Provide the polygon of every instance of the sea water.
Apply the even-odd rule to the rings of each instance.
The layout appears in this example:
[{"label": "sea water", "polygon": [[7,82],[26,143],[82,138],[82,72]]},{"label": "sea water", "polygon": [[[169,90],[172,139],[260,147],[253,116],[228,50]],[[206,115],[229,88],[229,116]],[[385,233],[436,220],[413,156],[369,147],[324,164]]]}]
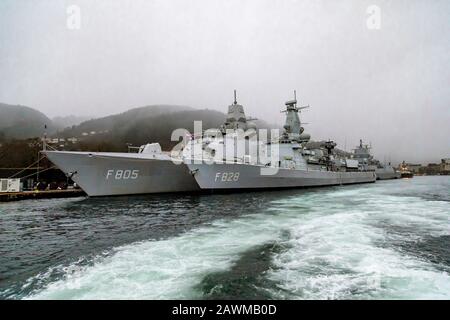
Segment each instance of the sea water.
[{"label": "sea water", "polygon": [[187,195],[177,194],[124,197],[29,200],[0,204],[0,298],[9,299],[313,299],[450,299],[450,176],[437,176],[376,182],[372,184],[278,191],[220,194]]}]

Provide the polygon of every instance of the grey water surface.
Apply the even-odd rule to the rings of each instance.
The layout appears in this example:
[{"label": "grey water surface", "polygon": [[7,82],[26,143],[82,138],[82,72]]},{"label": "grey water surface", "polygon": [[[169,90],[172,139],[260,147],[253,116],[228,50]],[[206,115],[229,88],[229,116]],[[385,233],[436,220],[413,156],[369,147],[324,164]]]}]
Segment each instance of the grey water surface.
[{"label": "grey water surface", "polygon": [[350,186],[241,193],[189,195],[176,194],[123,197],[30,200],[0,204],[0,298],[7,299],[254,299],[450,299],[450,176],[438,176],[377,182],[372,184]]}]

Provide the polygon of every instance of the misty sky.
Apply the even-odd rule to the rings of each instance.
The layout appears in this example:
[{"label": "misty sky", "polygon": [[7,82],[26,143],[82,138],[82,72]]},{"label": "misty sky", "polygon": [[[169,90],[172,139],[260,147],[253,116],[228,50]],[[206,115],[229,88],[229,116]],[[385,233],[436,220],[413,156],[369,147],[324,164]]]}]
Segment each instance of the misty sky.
[{"label": "misty sky", "polygon": [[[124,111],[132,107],[154,104],[178,104],[224,111],[233,99],[233,89],[238,89],[238,100],[246,109],[247,114],[281,125],[285,117],[280,111],[295,89],[302,104],[310,104],[311,108],[303,113],[306,129],[314,139],[335,139],[341,148],[351,149],[361,138],[372,143],[374,154],[381,160],[422,162],[439,161],[443,157],[450,157],[450,1],[411,1],[311,0],[307,1],[221,0],[118,0],[56,1],[0,0],[0,102],[32,106],[51,117],[73,114],[79,115],[102,116]],[[367,28],[367,9],[371,4],[380,7],[380,29]],[[69,5],[77,5],[81,11],[80,29],[67,28]]]}]

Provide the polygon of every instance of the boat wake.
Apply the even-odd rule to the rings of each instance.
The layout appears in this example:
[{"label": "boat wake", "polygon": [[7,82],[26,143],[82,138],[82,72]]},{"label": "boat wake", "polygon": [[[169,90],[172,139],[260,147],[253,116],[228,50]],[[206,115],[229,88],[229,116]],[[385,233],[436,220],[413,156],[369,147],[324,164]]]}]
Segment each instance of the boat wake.
[{"label": "boat wake", "polygon": [[448,201],[424,201],[419,197],[388,196],[384,194],[384,185],[354,188],[331,188],[327,191],[299,193],[271,202],[267,208],[259,213],[214,221],[210,225],[198,227],[178,236],[162,240],[143,241],[119,247],[87,266],[66,266],[62,277],[29,294],[26,298],[33,299],[164,299],[265,298],[314,299],[450,299],[450,267],[448,257],[436,260],[429,256],[406,250],[413,243],[424,246],[430,237],[449,239]]}]

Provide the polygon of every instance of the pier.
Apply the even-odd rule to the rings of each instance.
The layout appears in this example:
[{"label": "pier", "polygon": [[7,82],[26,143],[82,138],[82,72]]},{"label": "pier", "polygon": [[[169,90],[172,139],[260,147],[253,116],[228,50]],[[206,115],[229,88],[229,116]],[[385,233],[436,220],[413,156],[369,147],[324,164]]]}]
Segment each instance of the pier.
[{"label": "pier", "polygon": [[39,199],[60,198],[75,197],[86,196],[86,194],[83,190],[79,189],[70,189],[66,190],[59,190],[37,191],[32,191],[12,192],[8,192],[0,193],[0,202],[4,202],[24,200],[31,199]]}]

